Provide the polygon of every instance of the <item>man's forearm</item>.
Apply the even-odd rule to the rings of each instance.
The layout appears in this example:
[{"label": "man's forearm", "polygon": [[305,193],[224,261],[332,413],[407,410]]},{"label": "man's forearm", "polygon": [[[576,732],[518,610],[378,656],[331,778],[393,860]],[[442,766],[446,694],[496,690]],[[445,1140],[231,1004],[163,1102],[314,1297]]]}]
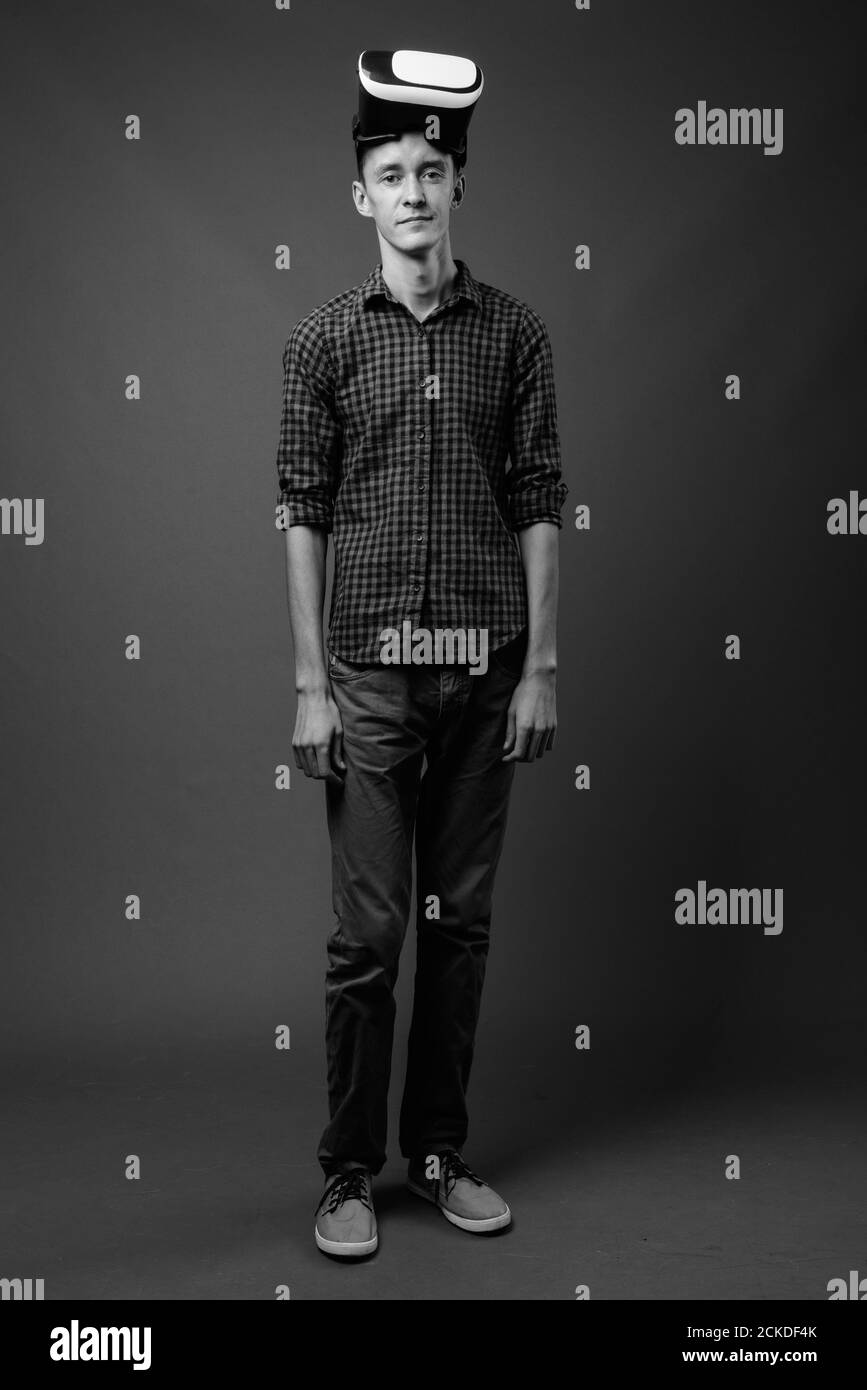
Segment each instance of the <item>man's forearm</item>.
[{"label": "man's forearm", "polygon": [[326,564],[328,533],[321,527],[297,525],[286,528],[287,589],[290,623],[295,653],[296,692],[305,693],[328,688],[328,681],[323,633],[323,612],[326,581]]},{"label": "man's forearm", "polygon": [[558,554],[559,528],[553,522],[539,522],[519,530],[518,537],[526,580],[528,615],[528,641],[523,674],[542,673],[556,674],[557,664],[556,635],[559,583]]}]

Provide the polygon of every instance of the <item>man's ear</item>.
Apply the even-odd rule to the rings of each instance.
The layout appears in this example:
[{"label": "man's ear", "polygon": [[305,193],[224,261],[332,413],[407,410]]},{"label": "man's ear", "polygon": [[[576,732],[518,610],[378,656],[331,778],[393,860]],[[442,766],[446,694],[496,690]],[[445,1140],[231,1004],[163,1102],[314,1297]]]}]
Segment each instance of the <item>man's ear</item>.
[{"label": "man's ear", "polygon": [[465,177],[462,172],[457,179],[454,187],[451,199],[451,206],[457,208],[463,200],[465,193]]},{"label": "man's ear", "polygon": [[361,180],[355,179],[352,184],[352,192],[356,210],[363,216],[370,217],[373,215],[370,209],[365,187]]}]

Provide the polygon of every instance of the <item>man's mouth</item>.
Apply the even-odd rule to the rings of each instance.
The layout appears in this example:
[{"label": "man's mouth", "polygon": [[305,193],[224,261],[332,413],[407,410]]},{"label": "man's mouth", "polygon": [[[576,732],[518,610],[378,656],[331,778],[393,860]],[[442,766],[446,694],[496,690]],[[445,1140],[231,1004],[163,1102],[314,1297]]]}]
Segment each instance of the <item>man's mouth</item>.
[{"label": "man's mouth", "polygon": [[410,218],[401,220],[401,225],[414,222],[431,220],[429,216],[418,216]]}]

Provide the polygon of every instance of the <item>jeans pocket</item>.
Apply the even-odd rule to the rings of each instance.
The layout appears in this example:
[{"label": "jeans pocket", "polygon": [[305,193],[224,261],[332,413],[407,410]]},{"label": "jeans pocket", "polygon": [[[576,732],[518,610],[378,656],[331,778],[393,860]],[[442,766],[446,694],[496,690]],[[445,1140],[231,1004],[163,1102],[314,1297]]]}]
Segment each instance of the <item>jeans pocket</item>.
[{"label": "jeans pocket", "polygon": [[333,653],[329,653],[329,677],[345,683],[360,679],[373,668],[370,663],[351,662]]},{"label": "jeans pocket", "polygon": [[511,679],[517,680],[521,678],[527,646],[528,636],[527,628],[522,630],[518,636],[496,649],[490,652],[490,662]]}]

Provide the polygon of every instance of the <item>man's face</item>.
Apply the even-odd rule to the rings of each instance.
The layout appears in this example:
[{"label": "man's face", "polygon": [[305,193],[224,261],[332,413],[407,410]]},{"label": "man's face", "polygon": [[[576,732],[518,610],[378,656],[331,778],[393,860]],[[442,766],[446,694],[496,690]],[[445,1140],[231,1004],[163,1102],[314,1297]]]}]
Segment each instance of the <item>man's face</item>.
[{"label": "man's face", "polygon": [[357,210],[363,215],[373,217],[380,235],[395,248],[408,253],[428,251],[448,232],[451,195],[455,186],[453,156],[442,152],[421,133],[406,133],[400,140],[375,145],[365,156],[363,167],[364,183],[353,181],[353,194]]}]

